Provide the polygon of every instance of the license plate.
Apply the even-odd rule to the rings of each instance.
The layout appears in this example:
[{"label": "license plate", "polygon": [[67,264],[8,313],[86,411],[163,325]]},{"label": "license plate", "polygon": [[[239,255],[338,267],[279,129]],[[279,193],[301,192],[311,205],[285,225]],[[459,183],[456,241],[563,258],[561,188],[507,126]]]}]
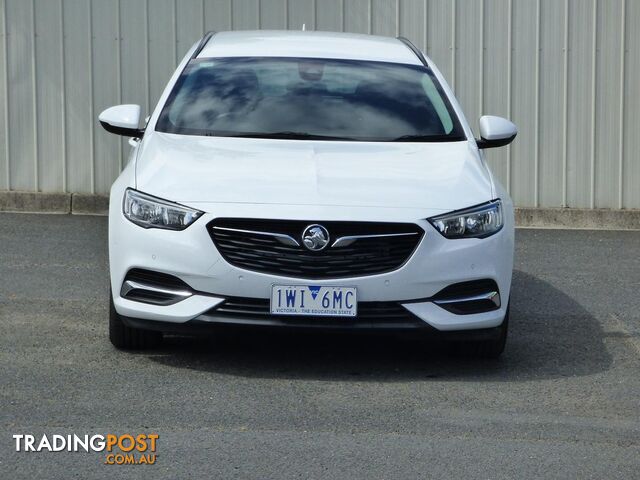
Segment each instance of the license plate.
[{"label": "license plate", "polygon": [[272,285],[270,308],[272,314],[285,315],[330,316],[353,317],[357,316],[357,296],[356,287],[320,286],[304,285]]}]

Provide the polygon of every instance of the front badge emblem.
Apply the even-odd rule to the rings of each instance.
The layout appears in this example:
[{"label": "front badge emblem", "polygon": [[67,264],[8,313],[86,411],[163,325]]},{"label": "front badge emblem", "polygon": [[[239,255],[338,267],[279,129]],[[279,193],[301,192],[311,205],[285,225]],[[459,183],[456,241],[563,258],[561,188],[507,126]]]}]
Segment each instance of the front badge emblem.
[{"label": "front badge emblem", "polygon": [[313,251],[322,251],[329,243],[330,237],[326,228],[318,224],[314,224],[306,227],[302,234],[302,242],[307,249]]}]

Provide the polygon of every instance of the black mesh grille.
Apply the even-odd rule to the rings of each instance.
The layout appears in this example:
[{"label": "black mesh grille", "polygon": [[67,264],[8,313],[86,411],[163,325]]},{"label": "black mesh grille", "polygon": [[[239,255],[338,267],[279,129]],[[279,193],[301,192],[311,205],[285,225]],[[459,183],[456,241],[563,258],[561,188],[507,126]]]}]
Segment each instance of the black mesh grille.
[{"label": "black mesh grille", "polygon": [[[216,246],[227,262],[243,269],[286,276],[315,279],[363,276],[393,271],[403,265],[411,255],[425,233],[418,225],[409,223],[339,222],[328,221],[324,222],[247,219],[217,219],[209,224],[209,231]],[[330,242],[328,247],[318,252],[309,251],[302,245],[301,236],[304,229],[312,223],[321,223],[330,233]],[[360,235],[398,235],[380,237],[362,238],[343,246],[331,246],[339,238]],[[299,246],[285,244],[276,237],[254,232],[266,232],[289,236],[300,244]]]},{"label": "black mesh grille", "polygon": [[357,317],[324,317],[281,315],[270,315],[269,299],[262,299],[238,297],[228,297],[223,303],[213,309],[208,313],[230,318],[247,318],[255,320],[263,319],[268,322],[276,319],[291,325],[309,325],[328,326],[332,325],[339,326],[347,326],[360,325],[364,326],[415,327],[426,327],[427,325],[397,302],[358,302]]}]

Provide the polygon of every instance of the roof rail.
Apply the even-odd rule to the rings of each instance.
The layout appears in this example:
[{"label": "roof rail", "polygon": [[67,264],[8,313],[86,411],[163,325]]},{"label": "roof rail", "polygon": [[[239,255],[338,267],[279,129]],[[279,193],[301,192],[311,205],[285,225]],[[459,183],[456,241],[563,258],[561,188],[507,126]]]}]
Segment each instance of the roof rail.
[{"label": "roof rail", "polygon": [[423,54],[410,40],[405,37],[401,36],[400,36],[396,38],[404,43],[418,58],[422,64],[426,67],[430,67],[429,66]]},{"label": "roof rail", "polygon": [[191,59],[195,59],[200,53],[209,40],[218,32],[212,31],[207,31],[200,41],[197,47],[191,57]]}]

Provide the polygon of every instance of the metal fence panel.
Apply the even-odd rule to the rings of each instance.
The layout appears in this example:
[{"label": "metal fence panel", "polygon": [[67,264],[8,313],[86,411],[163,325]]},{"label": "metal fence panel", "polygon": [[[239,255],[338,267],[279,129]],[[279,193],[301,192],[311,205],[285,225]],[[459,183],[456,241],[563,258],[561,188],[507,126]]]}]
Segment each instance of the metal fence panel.
[{"label": "metal fence panel", "polygon": [[[65,89],[65,99],[64,116],[61,120],[65,123],[66,167],[66,191],[95,193],[94,182],[94,137],[101,134],[95,127],[95,113],[93,107],[93,86],[92,63],[91,4],[83,0],[64,0],[63,5],[64,40],[63,45]],[[12,156],[11,163],[17,162]],[[11,188],[18,189],[13,184]],[[119,161],[114,158],[112,162]]]},{"label": "metal fence panel", "polygon": [[570,87],[567,93],[568,110],[567,117],[567,205],[586,208],[591,206],[592,193],[591,178],[591,166],[594,158],[595,98],[595,20],[595,2],[580,0],[571,0],[569,7],[569,35],[568,80]]},{"label": "metal fence panel", "polygon": [[[123,152],[120,139],[112,135],[101,135],[97,115],[103,110],[112,105],[115,98],[120,103],[123,96],[120,80],[120,69],[123,64],[121,60],[120,43],[120,12],[117,0],[103,0],[92,5],[92,75],[93,107],[94,147],[93,151],[94,177],[94,187],[96,191],[101,192],[107,191],[122,167]],[[139,100],[146,106],[146,99]]]},{"label": "metal fence panel", "polygon": [[316,24],[315,26],[317,30],[330,31],[339,31],[343,30],[343,0],[325,0],[316,5]]},{"label": "metal fence panel", "polygon": [[36,168],[38,189],[48,192],[58,191],[63,182],[64,166],[64,138],[65,134],[63,122],[59,121],[64,99],[63,94],[62,49],[63,34],[62,29],[62,13],[59,2],[43,0],[36,0],[34,4],[35,48],[35,120],[37,163]]},{"label": "metal fence panel", "polygon": [[32,3],[18,0],[8,0],[6,4],[7,28],[6,56],[7,62],[7,75],[9,90],[7,98],[8,118],[8,152],[10,164],[10,186],[19,190],[37,190],[37,162],[36,113],[35,63],[34,12]]},{"label": "metal fence panel", "polygon": [[622,42],[625,2],[604,1],[597,4],[596,43],[596,110],[596,127],[593,133],[595,137],[595,154],[592,183],[593,193],[592,205],[611,208],[617,207],[619,198],[618,191],[621,187],[619,175],[619,159],[622,146],[618,135],[622,128],[621,119],[621,104],[620,100],[622,75]]},{"label": "metal fence panel", "polygon": [[[371,26],[371,0],[344,0],[344,30],[349,32],[370,34]],[[299,27],[296,26],[294,29]]]},{"label": "metal fence panel", "polygon": [[538,204],[544,207],[561,205],[563,201],[563,185],[564,181],[563,164],[559,160],[563,158],[564,116],[564,97],[566,74],[564,67],[565,63],[565,40],[566,2],[555,0],[542,0],[540,5],[539,80],[539,98],[545,100],[538,103],[538,150],[537,174],[538,182],[536,194]]}]

